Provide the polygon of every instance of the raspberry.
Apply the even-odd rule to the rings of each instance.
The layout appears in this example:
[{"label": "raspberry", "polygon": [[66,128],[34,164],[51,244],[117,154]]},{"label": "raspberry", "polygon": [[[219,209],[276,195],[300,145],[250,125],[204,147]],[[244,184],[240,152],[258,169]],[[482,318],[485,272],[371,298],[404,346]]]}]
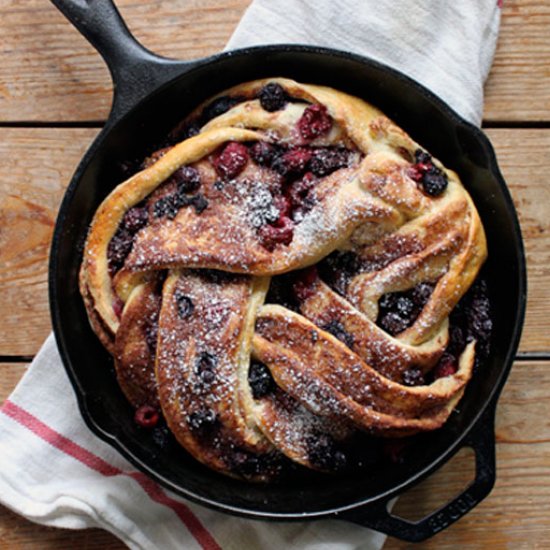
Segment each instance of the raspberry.
[{"label": "raspberry", "polygon": [[310,141],[328,132],[332,126],[332,119],[328,113],[327,109],[324,105],[318,104],[313,104],[306,108],[297,124],[299,132],[302,138],[307,141]]},{"label": "raspberry", "polygon": [[229,142],[215,160],[214,165],[216,172],[222,177],[232,179],[242,172],[248,160],[248,150],[246,146],[238,142]]},{"label": "raspberry", "polygon": [[310,191],[315,185],[317,183],[317,179],[311,172],[307,172],[302,179],[294,181],[290,187],[289,194],[294,208],[306,206],[307,201],[306,200]]},{"label": "raspberry", "polygon": [[124,302],[118,297],[115,297],[113,301],[113,310],[115,314],[119,320],[121,318],[124,306]]},{"label": "raspberry", "polygon": [[143,405],[136,410],[134,418],[135,422],[140,426],[146,428],[152,428],[157,425],[160,417],[158,411],[154,407],[147,405]]},{"label": "raspberry", "polygon": [[272,226],[267,224],[260,227],[258,232],[260,237],[261,243],[268,251],[273,251],[277,244],[289,245],[293,238],[294,226],[293,220],[285,216],[281,216]]},{"label": "raspberry", "polygon": [[273,199],[273,203],[275,207],[279,213],[279,217],[284,216],[288,216],[291,210],[292,205],[290,200],[286,197],[282,195],[276,195]]},{"label": "raspberry", "polygon": [[440,359],[434,370],[433,376],[435,380],[455,374],[458,369],[457,361],[453,356],[445,352]]},{"label": "raspberry", "polygon": [[312,156],[312,152],[309,149],[298,147],[288,151],[275,159],[272,166],[274,170],[284,176],[297,175],[304,172]]},{"label": "raspberry", "polygon": [[318,279],[318,273],[316,267],[314,266],[301,270],[296,277],[296,281],[294,282],[293,289],[295,295],[298,300],[303,301],[310,297],[314,294],[315,290],[314,286]]}]

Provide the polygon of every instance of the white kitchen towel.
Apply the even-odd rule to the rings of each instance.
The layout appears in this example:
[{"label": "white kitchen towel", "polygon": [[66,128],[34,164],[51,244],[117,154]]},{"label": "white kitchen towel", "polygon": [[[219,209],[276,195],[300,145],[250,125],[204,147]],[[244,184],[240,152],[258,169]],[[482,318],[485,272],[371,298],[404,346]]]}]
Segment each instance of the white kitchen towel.
[{"label": "white kitchen towel", "polygon": [[[92,434],[81,418],[73,391],[59,357],[54,338],[50,336],[12,394],[0,408],[0,502],[28,519],[46,525],[69,528],[99,527],[110,531],[132,548],[157,549],[187,548],[230,549],[380,549],[385,541],[384,536],[359,526],[334,520],[293,523],[269,523],[233,517],[210,510],[186,501],[164,489],[139,472],[116,451]],[[488,74],[496,43],[500,16],[496,0],[464,0],[457,2],[434,0],[409,1],[403,0],[254,0],[228,44],[228,48],[270,43],[305,43],[338,48],[372,57],[406,73],[430,88],[470,121],[480,124],[483,104],[483,83]]]}]

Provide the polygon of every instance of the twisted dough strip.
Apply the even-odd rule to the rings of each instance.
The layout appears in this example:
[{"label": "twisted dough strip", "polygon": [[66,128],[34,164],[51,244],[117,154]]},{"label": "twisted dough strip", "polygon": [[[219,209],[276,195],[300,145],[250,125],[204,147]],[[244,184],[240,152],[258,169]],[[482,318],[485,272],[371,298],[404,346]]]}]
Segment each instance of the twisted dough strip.
[{"label": "twisted dough strip", "polygon": [[[100,205],[90,227],[81,268],[80,287],[92,327],[115,358],[118,382],[133,406],[160,404],[166,421],[178,441],[198,460],[221,472],[257,480],[268,480],[282,468],[282,455],[308,467],[323,470],[339,469],[337,463],[319,459],[314,447],[320,438],[338,459],[337,444],[350,440],[357,429],[381,436],[403,436],[440,427],[457,404],[473,371],[475,340],[463,349],[456,372],[414,388],[403,384],[404,375],[413,368],[426,375],[434,368],[449,342],[448,316],[472,283],[486,257],[485,235],[476,209],[457,176],[434,159],[419,156],[420,146],[375,108],[361,100],[329,88],[301,84],[285,79],[269,79],[238,85],[221,96],[233,98],[231,108],[203,123],[199,133],[153,155],[145,168],[118,186]],[[347,162],[326,174],[319,174],[309,195],[308,209],[293,219],[291,240],[268,246],[261,240],[256,208],[288,186],[289,174],[278,175],[273,167],[247,159],[237,174],[222,179],[216,164],[228,142],[246,144],[262,142],[290,151],[346,150]],[[298,284],[299,313],[277,304],[264,304],[272,277],[318,264],[334,252],[355,254],[361,266],[333,289],[316,277]],[[421,283],[432,283],[432,293],[411,325],[392,336],[377,325],[380,298],[390,293],[406,291]],[[201,204],[195,208],[180,208],[169,215],[155,215],[155,207],[174,191],[170,178],[182,167],[192,166],[200,178]],[[109,269],[109,247],[134,207],[148,210],[148,221],[136,231],[121,269]],[[331,124],[315,135],[305,137],[299,126],[311,113],[311,105],[325,107]],[[287,96],[281,108],[266,110],[260,98],[267,84],[279,86]],[[422,187],[422,170],[444,176],[447,187],[433,196]],[[206,103],[188,117],[186,124],[205,118]],[[260,373],[261,391],[251,389],[252,366]],[[350,337],[345,343],[331,334],[331,325]]]}]

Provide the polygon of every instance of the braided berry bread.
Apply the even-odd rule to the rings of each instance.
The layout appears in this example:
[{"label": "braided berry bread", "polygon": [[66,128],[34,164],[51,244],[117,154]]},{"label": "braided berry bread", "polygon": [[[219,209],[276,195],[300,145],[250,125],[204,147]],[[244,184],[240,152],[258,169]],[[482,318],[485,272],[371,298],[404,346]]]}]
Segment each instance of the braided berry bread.
[{"label": "braided berry bread", "polygon": [[[92,327],[114,358],[118,381],[142,425],[153,426],[161,417],[177,441],[200,462],[223,473],[252,480],[271,480],[293,462],[318,471],[344,470],[373,438],[399,438],[441,427],[461,399],[478,357],[486,350],[490,329],[484,285],[474,282],[487,255],[485,236],[476,208],[455,172],[446,168],[371,104],[333,89],[275,78],[241,84],[202,104],[170,133],[171,143],[147,157],[138,171],[112,191],[96,211],[86,240],[79,285]],[[483,310],[481,322],[471,323],[471,303]]]}]

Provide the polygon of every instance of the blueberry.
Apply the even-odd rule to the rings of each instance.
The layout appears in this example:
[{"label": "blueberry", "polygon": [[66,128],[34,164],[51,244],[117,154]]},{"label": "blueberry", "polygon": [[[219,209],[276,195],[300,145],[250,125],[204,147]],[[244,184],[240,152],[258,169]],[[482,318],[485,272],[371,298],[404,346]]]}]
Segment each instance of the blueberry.
[{"label": "blueberry", "polygon": [[168,195],[161,198],[154,204],[153,209],[153,214],[155,218],[160,218],[165,216],[171,219],[175,218],[179,209],[174,195]]},{"label": "blueberry", "polygon": [[420,149],[417,149],[414,154],[415,160],[416,163],[427,164],[431,164],[432,162],[432,158],[430,154]]},{"label": "blueberry", "polygon": [[276,386],[275,382],[272,377],[271,373],[266,365],[257,361],[253,361],[250,365],[248,376],[248,381],[250,385],[254,399],[259,399],[271,393],[275,390]]},{"label": "blueberry", "polygon": [[146,208],[144,207],[135,206],[126,212],[123,219],[122,224],[125,229],[132,233],[136,233],[138,231],[146,225],[148,221],[148,213]]},{"label": "blueberry", "polygon": [[406,319],[410,319],[415,311],[415,305],[412,299],[404,295],[402,295],[397,297],[395,304],[396,311],[400,314],[400,316]]},{"label": "blueberry", "polygon": [[406,329],[408,325],[407,320],[403,319],[397,312],[390,311],[378,317],[377,323],[382,329],[386,330],[389,334],[393,336],[401,332]]},{"label": "blueberry", "polygon": [[422,188],[426,194],[432,197],[440,196],[446,189],[448,184],[448,180],[446,174],[438,168],[434,166],[427,171],[424,175],[421,182]]},{"label": "blueberry", "polygon": [[205,374],[209,379],[210,377],[207,373],[213,374],[217,365],[217,360],[216,356],[208,352],[202,352],[199,356],[196,362],[195,368],[196,373],[202,378]]},{"label": "blueberry", "polygon": [[175,299],[176,301],[178,314],[181,319],[185,319],[189,317],[193,314],[194,310],[194,305],[190,297],[183,294],[180,290],[176,290],[175,295]]},{"label": "blueberry", "polygon": [[250,148],[250,155],[253,160],[257,164],[261,166],[269,166],[272,162],[276,156],[277,150],[276,146],[270,143],[263,141],[258,141],[253,144]]},{"label": "blueberry", "polygon": [[181,190],[181,192],[191,192],[195,191],[200,187],[201,183],[201,178],[198,170],[190,166],[183,166],[176,170],[173,174],[171,179],[176,183],[178,187],[178,191]]},{"label": "blueberry", "polygon": [[276,83],[269,83],[262,88],[259,93],[259,97],[260,103],[263,109],[269,112],[274,112],[283,109],[287,102],[287,96],[283,87]]}]

